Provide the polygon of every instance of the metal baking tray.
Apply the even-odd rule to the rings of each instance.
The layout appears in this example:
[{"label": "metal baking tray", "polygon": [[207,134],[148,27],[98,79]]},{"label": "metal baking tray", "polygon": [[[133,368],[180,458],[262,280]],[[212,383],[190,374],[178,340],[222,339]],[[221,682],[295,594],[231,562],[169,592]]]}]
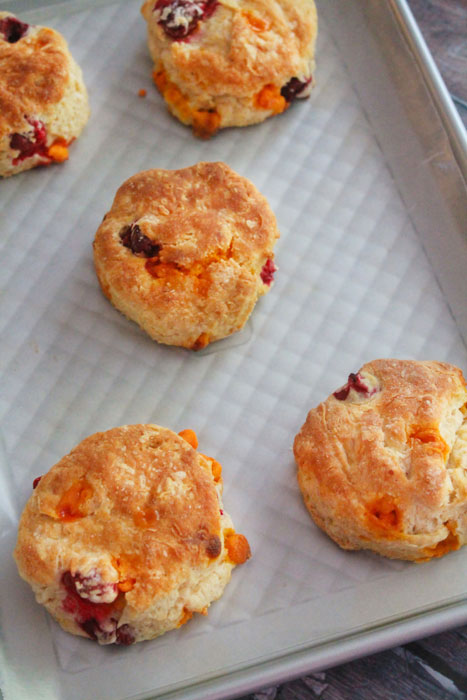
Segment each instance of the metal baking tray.
[{"label": "metal baking tray", "polygon": [[[1,531],[1,684],[6,700],[105,700],[147,698],[226,698],[466,622],[467,549],[420,566],[341,550],[313,525],[298,493],[291,444],[307,413],[366,360],[389,356],[450,361],[467,370],[467,288],[466,191],[467,153],[465,133],[404,0],[318,0],[320,22],[315,89],[310,99],[259,126],[224,131],[208,142],[200,142],[168,114],[150,79],[151,68],[138,1],[8,2],[0,1],[0,9],[11,8],[30,21],[46,22],[63,32],[84,72],[92,107],[91,119],[65,165],[35,170],[0,182],[0,232],[2,252],[0,310],[1,345],[0,436],[4,446],[0,475]],[[248,535],[254,553],[251,562],[237,569],[222,599],[213,605],[208,615],[158,639],[126,649],[103,648],[63,633],[35,602],[29,588],[18,577],[11,557],[19,514],[30,493],[31,482],[89,433],[133,422],[155,422],[177,430],[190,427],[197,431],[202,451],[215,456],[224,466],[226,505],[238,529]],[[182,167],[200,160],[223,160],[257,184],[276,212],[282,236],[277,246],[278,280],[240,333],[197,354],[156,345],[101,297],[93,268],[90,242],[121,181],[145,167]],[[149,90],[146,99],[136,97],[140,87]]]}]

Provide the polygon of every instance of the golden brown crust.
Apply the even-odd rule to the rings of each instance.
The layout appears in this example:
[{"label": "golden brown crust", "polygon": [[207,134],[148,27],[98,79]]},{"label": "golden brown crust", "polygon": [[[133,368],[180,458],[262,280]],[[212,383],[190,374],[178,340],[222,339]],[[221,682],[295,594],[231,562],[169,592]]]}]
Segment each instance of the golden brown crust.
[{"label": "golden brown crust", "polygon": [[[80,134],[89,116],[89,110],[86,91],[80,71],[69,52],[67,44],[63,37],[51,28],[24,24],[26,30],[23,36],[12,42],[7,40],[7,35],[0,30],[0,175],[6,176],[40,165],[46,165],[53,161],[61,161],[67,158],[66,146]],[[34,124],[38,125],[43,132],[37,152],[24,158],[11,140],[14,135],[32,142],[36,139]],[[17,21],[16,17],[8,12],[0,12],[0,22]]]},{"label": "golden brown crust", "polygon": [[[235,173],[223,163],[199,163],[194,166],[176,171],[152,170],[139,173],[128,180],[119,188],[111,209],[97,231],[94,243],[94,256],[97,274],[104,293],[118,309],[137,322],[155,339],[160,342],[188,347],[202,347],[237,330],[243,326],[259,295],[264,294],[269,288],[261,278],[261,270],[268,259],[273,260],[273,246],[278,235],[275,218],[266,200],[249,181]],[[135,254],[122,244],[122,230],[134,224],[157,248],[157,254],[150,258]]]},{"label": "golden brown crust", "polygon": [[13,44],[0,39],[0,134],[30,129],[25,116],[49,111],[63,97],[68,76],[69,63],[67,46],[62,36],[54,30],[42,26]]},{"label": "golden brown crust", "polygon": [[[135,579],[135,586],[126,594],[128,603],[136,609],[143,609],[156,597],[171,589],[189,568],[205,565],[213,558],[214,543],[219,542],[220,526],[219,502],[213,477],[199,462],[196,451],[184,440],[170,430],[153,425],[134,425],[114,429],[88,437],[62,459],[43,477],[27,503],[20,522],[18,543],[15,555],[22,574],[26,579],[48,586],[65,570],[77,571],[81,555],[117,562],[120,580]],[[61,506],[68,493],[85,480],[89,494],[80,500],[80,515],[70,519],[63,515]]]},{"label": "golden brown crust", "polygon": [[[289,105],[280,95],[280,91],[294,76],[307,81],[314,71],[314,50],[317,32],[317,15],[313,0],[220,0],[212,14],[200,22],[197,29],[181,42],[167,35],[160,23],[160,11],[155,10],[155,0],[147,0],[142,7],[142,13],[148,23],[148,42],[157,73],[163,71],[173,89],[168,91],[158,85],[172,113],[185,123],[194,125],[200,111],[205,114],[209,109],[218,115],[217,129],[227,126],[241,126],[258,122],[273,114],[283,111]],[[273,86],[282,105],[259,105],[255,98],[266,86]]]},{"label": "golden brown crust", "polygon": [[467,393],[462,371],[446,363],[391,360],[377,360],[363,366],[359,373],[360,390],[352,389],[352,382],[310,412],[294,443],[294,452],[298,467],[298,479],[306,504],[317,524],[342,546],[351,549],[368,548],[388,556],[416,560],[424,560],[458,548],[467,541],[467,439],[466,409]]}]

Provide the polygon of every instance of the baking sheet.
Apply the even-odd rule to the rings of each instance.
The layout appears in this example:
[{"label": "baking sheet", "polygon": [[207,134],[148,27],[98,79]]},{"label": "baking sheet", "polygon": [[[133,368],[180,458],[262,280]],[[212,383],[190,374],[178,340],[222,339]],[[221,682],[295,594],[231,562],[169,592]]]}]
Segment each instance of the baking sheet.
[{"label": "baking sheet", "polygon": [[[2,333],[0,423],[4,451],[1,488],[1,681],[5,699],[77,700],[160,697],[227,697],[282,677],[467,620],[466,591],[467,551],[456,552],[438,561],[418,566],[340,550],[312,525],[297,489],[291,443],[309,408],[323,399],[364,362],[382,356],[446,360],[467,369],[462,320],[467,252],[459,223],[461,179],[455,177],[456,163],[442,124],[420,112],[420,93],[408,100],[395,89],[390,61],[375,39],[390,15],[375,15],[376,2],[352,4],[332,0],[320,3],[317,85],[310,100],[259,126],[223,132],[209,142],[200,142],[168,115],[150,79],[151,68],[138,2],[65,3],[23,15],[33,21],[45,20],[64,33],[82,69],[90,92],[92,118],[64,166],[34,171],[0,182],[0,222],[2,251],[0,315]],[[30,492],[32,479],[46,470],[86,435],[118,424],[152,421],[176,430],[191,426],[199,434],[201,451],[219,458],[224,468],[226,505],[239,531],[247,533],[255,556],[246,566],[237,569],[222,599],[212,606],[208,615],[154,641],[126,649],[103,648],[63,633],[35,603],[27,585],[19,580],[11,558],[17,519]],[[92,237],[122,180],[147,167],[182,167],[200,160],[222,160],[247,177],[267,196],[277,216],[282,236],[277,246],[278,282],[258,304],[244,331],[198,354],[156,345],[101,297],[92,266]],[[450,182],[440,186],[424,132],[430,120],[432,144],[440,143]],[[372,51],[379,61],[358,59],[355,46]],[[383,118],[380,96],[393,111]],[[141,86],[149,90],[146,100],[136,97]],[[379,85],[377,104],[368,85]],[[436,231],[443,244],[433,250]]]}]

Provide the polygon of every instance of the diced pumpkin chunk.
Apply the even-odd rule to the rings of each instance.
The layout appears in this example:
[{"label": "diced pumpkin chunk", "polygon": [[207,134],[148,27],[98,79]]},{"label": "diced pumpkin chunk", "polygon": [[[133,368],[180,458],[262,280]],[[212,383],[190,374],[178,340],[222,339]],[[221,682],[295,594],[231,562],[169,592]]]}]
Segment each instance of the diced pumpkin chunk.
[{"label": "diced pumpkin chunk", "polygon": [[266,84],[256,96],[255,101],[256,107],[259,108],[271,111],[275,114],[278,114],[282,112],[288,107],[288,103],[282,95],[279,88],[271,84]]},{"label": "diced pumpkin chunk", "polygon": [[225,535],[225,546],[227,550],[229,558],[232,563],[237,565],[242,564],[251,557],[251,552],[249,544],[245,536],[228,530]]},{"label": "diced pumpkin chunk", "polygon": [[193,430],[189,429],[186,429],[179,432],[178,435],[187,442],[195,449],[198,447],[198,439],[196,434]]},{"label": "diced pumpkin chunk", "polygon": [[66,491],[62,495],[56,508],[57,517],[64,522],[71,522],[85,516],[84,507],[86,502],[92,495],[93,491],[91,485],[84,479],[77,481]]},{"label": "diced pumpkin chunk", "polygon": [[367,506],[371,515],[377,519],[379,525],[387,529],[399,530],[401,523],[401,515],[396,505],[390,496],[384,496],[375,500]]},{"label": "diced pumpkin chunk", "polygon": [[68,149],[66,145],[62,143],[54,143],[49,147],[48,152],[48,156],[56,162],[63,162],[67,160],[69,156]]}]

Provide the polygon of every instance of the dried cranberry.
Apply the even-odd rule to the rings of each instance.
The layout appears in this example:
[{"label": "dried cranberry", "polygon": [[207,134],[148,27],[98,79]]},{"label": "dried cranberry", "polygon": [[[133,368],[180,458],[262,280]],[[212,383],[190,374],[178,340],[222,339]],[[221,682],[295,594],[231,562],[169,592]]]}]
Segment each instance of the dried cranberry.
[{"label": "dried cranberry", "polygon": [[39,483],[42,477],[43,476],[37,476],[33,481],[33,483],[32,488],[35,489]]},{"label": "dried cranberry", "polygon": [[335,398],[339,400],[343,400],[347,399],[351,389],[355,390],[356,392],[370,396],[374,394],[378,390],[375,388],[371,389],[363,380],[360,374],[351,373],[348,378],[348,382],[342,387],[333,394]]},{"label": "dried cranberry", "polygon": [[283,86],[281,90],[281,94],[287,102],[290,102],[297,98],[300,94],[311,82],[311,78],[305,81],[300,81],[297,77],[293,77],[287,84]]},{"label": "dried cranberry", "polygon": [[162,27],[167,35],[173,39],[177,40],[185,38],[197,28],[200,21],[210,17],[218,4],[218,0],[158,0],[154,8],[154,12],[158,12],[159,17],[158,22]]},{"label": "dried cranberry", "polygon": [[78,623],[81,628],[92,639],[102,644],[117,643],[116,638],[116,630],[117,620],[111,617],[104,622],[100,622],[96,619],[91,617],[82,622]]},{"label": "dried cranberry", "polygon": [[76,593],[81,599],[87,600],[91,603],[96,604],[108,604],[113,602],[118,594],[118,588],[117,584],[103,581],[98,571],[94,568],[86,577],[78,573],[72,575],[69,571],[64,574],[62,578],[63,584],[68,591],[72,593]]},{"label": "dried cranberry", "polygon": [[21,152],[13,161],[13,166],[27,158],[37,155],[48,158],[46,142],[47,138],[47,134],[45,126],[42,121],[33,119],[27,119],[33,128],[33,132],[21,133],[13,133],[10,137],[10,148]]},{"label": "dried cranberry", "polygon": [[76,591],[73,578],[70,571],[66,571],[62,576],[62,583],[68,592],[76,593]]},{"label": "dried cranberry", "polygon": [[161,248],[161,246],[152,242],[147,236],[142,233],[140,227],[136,224],[132,224],[124,227],[120,232],[120,238],[123,245],[131,250],[135,255],[139,255],[143,257],[150,258],[157,256]]},{"label": "dried cranberry", "polygon": [[29,28],[28,24],[21,21],[14,17],[7,17],[0,20],[0,33],[4,35],[5,40],[9,43],[15,43],[21,39],[27,32]]},{"label": "dried cranberry", "polygon": [[264,265],[261,271],[260,275],[263,283],[269,286],[274,280],[274,273],[276,272],[277,268],[274,263],[272,259],[268,259]]},{"label": "dried cranberry", "polygon": [[221,539],[216,535],[212,535],[214,536],[210,536],[206,545],[206,553],[209,558],[216,558],[220,555],[222,548]]},{"label": "dried cranberry", "polygon": [[83,630],[84,630],[89,637],[94,640],[97,640],[98,636],[97,633],[100,629],[99,624],[95,618],[90,618],[79,624]]},{"label": "dried cranberry", "polygon": [[115,606],[111,603],[97,603],[82,597],[77,590],[77,581],[84,580],[89,577],[82,577],[78,574],[72,575],[70,571],[66,571],[62,576],[62,584],[67,592],[62,604],[64,610],[72,616],[76,622],[92,639],[97,640],[102,643],[108,643],[114,641],[117,622],[115,615]]},{"label": "dried cranberry", "polygon": [[127,623],[116,629],[116,637],[115,644],[120,645],[129,646],[135,642],[135,637],[132,628]]}]

